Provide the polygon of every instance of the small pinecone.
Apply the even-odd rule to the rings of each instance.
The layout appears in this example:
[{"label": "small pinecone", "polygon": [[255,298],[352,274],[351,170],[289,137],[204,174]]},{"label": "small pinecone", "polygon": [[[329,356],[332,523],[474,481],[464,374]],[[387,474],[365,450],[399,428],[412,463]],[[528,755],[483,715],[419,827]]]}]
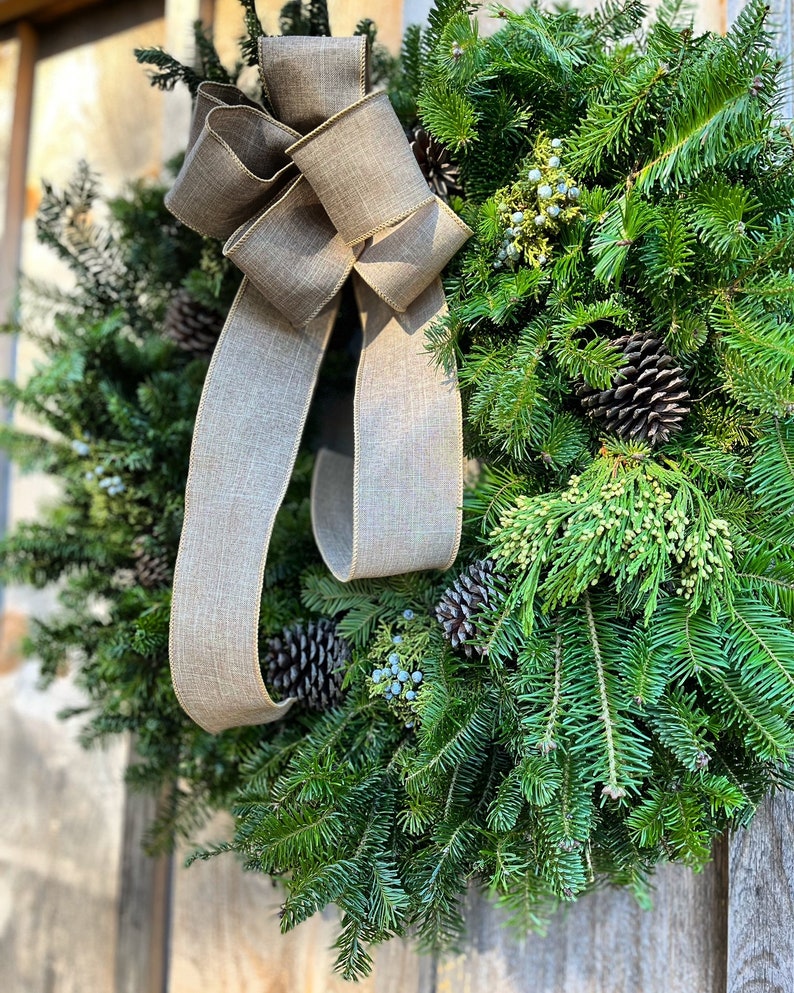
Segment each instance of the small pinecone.
[{"label": "small pinecone", "polygon": [[670,436],[681,430],[683,419],[690,411],[690,396],[685,375],[662,341],[650,334],[636,334],[615,339],[612,343],[624,352],[627,363],[617,374],[614,386],[604,391],[596,390],[584,383],[575,390],[588,416],[603,419],[605,433],[616,435],[625,440],[645,441],[653,447],[669,440]]},{"label": "small pinecone", "polygon": [[173,296],[167,309],[164,321],[164,335],[174,341],[179,348],[198,356],[206,356],[213,350],[222,329],[223,321],[220,315],[206,308],[185,289],[180,289]]},{"label": "small pinecone", "polygon": [[[496,607],[503,597],[495,587],[495,580],[500,577],[495,571],[495,563],[490,559],[475,561],[456,579],[452,587],[446,590],[436,608],[436,617],[443,626],[445,635],[454,648],[462,647],[468,657],[473,656],[476,647],[466,643],[477,633],[472,617],[477,613]],[[476,648],[482,654],[482,649]]]},{"label": "small pinecone", "polygon": [[451,195],[461,193],[459,169],[450,159],[448,149],[418,125],[413,130],[411,140],[411,148],[431,191],[447,203]]},{"label": "small pinecone", "polygon": [[172,579],[173,571],[168,560],[163,555],[154,555],[146,550],[147,539],[143,536],[139,536],[132,542],[132,549],[135,560],[134,572],[137,583],[142,587],[151,589],[163,585],[169,585]]},{"label": "small pinecone", "polygon": [[281,698],[295,697],[312,710],[321,711],[328,709],[340,701],[345,664],[350,657],[350,650],[346,641],[338,635],[333,621],[323,618],[308,624],[305,630],[300,624],[290,629],[284,629],[283,636],[271,638],[264,662],[266,683],[276,691]]}]

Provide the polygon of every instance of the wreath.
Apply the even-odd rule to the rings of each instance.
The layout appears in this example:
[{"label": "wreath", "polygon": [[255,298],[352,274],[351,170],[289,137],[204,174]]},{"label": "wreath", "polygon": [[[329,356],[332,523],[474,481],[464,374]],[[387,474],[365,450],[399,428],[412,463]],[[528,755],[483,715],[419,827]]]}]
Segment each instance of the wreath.
[{"label": "wreath", "polygon": [[[335,902],[341,910],[337,968],[349,979],[368,973],[370,945],[410,932],[425,946],[448,947],[463,934],[462,897],[472,883],[486,891],[523,927],[538,927],[559,906],[604,883],[627,886],[644,900],[655,864],[670,860],[701,868],[717,836],[748,821],[769,791],[792,786],[794,687],[794,139],[776,113],[779,69],[761,0],[751,0],[726,36],[696,34],[664,6],[648,27],[641,3],[608,3],[597,13],[494,10],[498,30],[482,38],[469,3],[438,0],[425,29],[409,28],[397,63],[380,51],[375,63],[427,181],[475,233],[444,271],[448,310],[427,334],[428,361],[458,374],[468,463],[461,551],[452,569],[341,582],[320,561],[309,527],[309,476],[314,452],[335,428],[330,412],[351,389],[355,310],[345,297],[301,451],[272,535],[259,620],[263,679],[275,696],[298,701],[279,722],[209,734],[190,722],[173,697],[167,664],[170,585],[181,524],[190,435],[208,360],[239,278],[214,241],[192,233],[164,212],[161,189],[140,182],[112,202],[109,226],[101,229],[89,214],[99,186],[85,165],[64,192],[46,185],[37,229],[79,275],[74,298],[55,297],[38,333],[51,359],[24,385],[5,384],[5,395],[57,429],[55,441],[3,429],[13,457],[61,477],[64,499],[45,521],[22,525],[2,543],[5,576],[40,584],[63,579],[61,614],[36,623],[30,641],[48,679],[76,658],[87,697],[86,741],[132,729],[140,755],[130,778],[170,792],[149,840],[156,848],[191,830],[207,809],[231,809],[236,833],[225,849],[284,884],[283,930]],[[156,67],[155,84],[233,82],[199,31],[200,69],[185,68],[157,50],[137,53]],[[246,0],[243,60],[253,64],[260,25]],[[327,34],[314,8],[302,30]]]}]

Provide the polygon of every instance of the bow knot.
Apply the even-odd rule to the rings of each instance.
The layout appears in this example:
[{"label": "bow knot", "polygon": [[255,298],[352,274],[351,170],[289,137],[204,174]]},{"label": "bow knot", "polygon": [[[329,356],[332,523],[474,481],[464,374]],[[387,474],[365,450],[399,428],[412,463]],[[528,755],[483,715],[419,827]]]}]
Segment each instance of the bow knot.
[{"label": "bow knot", "polygon": [[[471,232],[450,208],[430,192],[386,93],[364,94],[358,58],[366,39],[336,39],[307,92],[308,79],[302,89],[286,77],[306,50],[305,38],[283,47],[284,39],[262,38],[260,48],[269,99],[287,121],[275,119],[230,85],[203,82],[199,88],[194,129],[185,164],[166,202],[171,211],[196,231],[227,239],[223,251],[293,326],[303,327],[329,303],[353,268],[394,311],[403,312],[440,273]],[[293,125],[316,122],[318,105],[333,113],[303,136]],[[339,91],[339,62],[348,69]]]}]

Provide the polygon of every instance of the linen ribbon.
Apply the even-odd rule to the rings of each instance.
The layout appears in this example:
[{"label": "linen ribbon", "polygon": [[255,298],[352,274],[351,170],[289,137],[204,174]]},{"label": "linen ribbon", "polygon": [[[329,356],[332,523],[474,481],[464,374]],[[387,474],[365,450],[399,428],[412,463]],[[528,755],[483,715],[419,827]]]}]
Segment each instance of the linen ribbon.
[{"label": "linen ribbon", "polygon": [[170,634],[171,675],[181,705],[198,724],[210,732],[279,719],[293,701],[273,702],[260,675],[258,621],[265,562],[273,524],[292,471],[322,356],[337,314],[340,288],[351,273],[364,332],[354,397],[354,459],[323,449],[316,458],[311,501],[314,537],[329,569],[342,581],[450,566],[459,544],[462,477],[461,410],[455,382],[433,366],[424,348],[424,329],[445,311],[444,296],[438,274],[471,232],[445,204],[431,194],[385,93],[367,93],[368,64],[365,38],[261,38],[259,52],[264,89],[274,112],[272,116],[231,85],[204,82],[199,88],[186,158],[165,203],[176,217],[201,234],[225,239],[224,252],[245,274],[213,355],[198,410],[185,501],[185,517],[174,581]]}]

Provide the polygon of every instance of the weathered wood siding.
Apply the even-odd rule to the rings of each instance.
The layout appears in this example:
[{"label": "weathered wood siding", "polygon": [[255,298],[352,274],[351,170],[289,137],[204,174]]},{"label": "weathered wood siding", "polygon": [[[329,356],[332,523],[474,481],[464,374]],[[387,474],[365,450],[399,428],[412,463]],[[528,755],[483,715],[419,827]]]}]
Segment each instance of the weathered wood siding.
[{"label": "weathered wood siding", "polygon": [[794,794],[781,794],[764,805],[749,829],[738,833],[731,841],[728,886],[729,905],[727,927],[728,949],[728,974],[727,993],[793,993],[794,982]]},{"label": "weathered wood siding", "polygon": [[38,692],[36,665],[30,661],[0,675],[0,942],[0,988],[6,993],[99,993],[114,990],[113,956],[117,935],[118,864],[123,845],[122,820],[125,750],[120,744],[108,751],[86,753],[56,715],[61,708],[79,703],[80,698],[65,680],[46,693]]}]

